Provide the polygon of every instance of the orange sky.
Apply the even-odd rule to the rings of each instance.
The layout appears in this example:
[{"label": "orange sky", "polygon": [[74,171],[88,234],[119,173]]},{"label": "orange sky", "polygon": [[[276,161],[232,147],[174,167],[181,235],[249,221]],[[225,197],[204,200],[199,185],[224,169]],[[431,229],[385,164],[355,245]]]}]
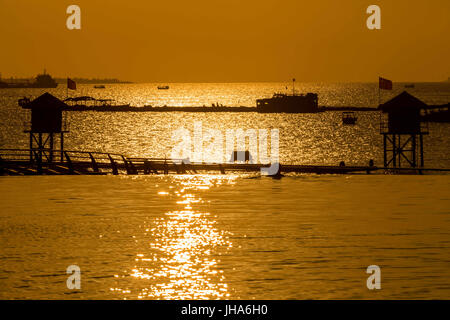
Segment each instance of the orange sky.
[{"label": "orange sky", "polygon": [[[90,77],[111,77],[140,82],[229,82],[252,81],[285,81],[293,77],[300,81],[342,82],[347,81],[376,81],[379,75],[398,81],[442,81],[450,77],[450,0],[444,0],[372,0],[190,0],[152,1],[146,0],[13,0],[0,0],[0,28],[1,32],[0,71],[4,77],[34,75],[46,68],[53,76]],[[377,3],[382,9],[382,29],[377,32],[366,29],[366,7]],[[82,29],[71,31],[66,28],[66,7],[72,4],[80,5],[82,13]]]}]

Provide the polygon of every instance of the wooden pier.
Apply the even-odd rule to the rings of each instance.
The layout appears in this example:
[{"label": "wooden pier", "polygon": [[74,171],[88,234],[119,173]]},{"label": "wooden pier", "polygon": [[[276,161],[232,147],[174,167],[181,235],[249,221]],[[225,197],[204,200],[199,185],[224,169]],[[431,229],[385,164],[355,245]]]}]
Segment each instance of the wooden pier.
[{"label": "wooden pier", "polygon": [[[132,158],[121,154],[83,151],[62,151],[64,158],[60,161],[55,161],[55,157],[48,156],[50,151],[60,155],[61,150],[19,149],[0,149],[0,175],[20,176],[29,175],[147,175],[182,174],[208,174],[247,173],[259,173],[262,168],[267,168],[271,164],[229,163],[217,163],[213,164],[203,163],[184,163],[179,159],[145,158]],[[396,174],[421,174],[428,171],[449,172],[449,169],[412,168],[388,168],[372,166],[337,166],[282,164],[279,169],[280,173],[337,174],[368,174],[374,172]],[[30,157],[31,153],[40,153],[44,155],[41,162],[39,157]]]}]

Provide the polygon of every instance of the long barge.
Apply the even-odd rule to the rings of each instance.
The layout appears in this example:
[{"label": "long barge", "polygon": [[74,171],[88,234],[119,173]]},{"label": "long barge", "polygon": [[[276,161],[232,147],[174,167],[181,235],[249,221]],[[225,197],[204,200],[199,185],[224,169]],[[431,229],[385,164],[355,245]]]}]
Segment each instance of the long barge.
[{"label": "long barge", "polygon": [[[45,175],[105,175],[109,174],[116,175],[150,175],[173,174],[200,174],[252,173],[260,173],[261,169],[271,164],[229,163],[217,163],[213,164],[201,163],[185,163],[180,159],[144,158],[134,158],[119,154],[110,153],[79,151],[63,151],[64,158],[59,161],[46,162],[30,161],[28,157],[31,152],[40,150],[18,149],[0,149],[0,176]],[[372,166],[348,166],[280,164],[278,173],[313,174],[369,174],[375,172],[383,174],[423,174],[429,172],[449,173],[450,169],[438,168],[388,168]],[[54,154],[59,154],[59,150],[54,150]]]}]

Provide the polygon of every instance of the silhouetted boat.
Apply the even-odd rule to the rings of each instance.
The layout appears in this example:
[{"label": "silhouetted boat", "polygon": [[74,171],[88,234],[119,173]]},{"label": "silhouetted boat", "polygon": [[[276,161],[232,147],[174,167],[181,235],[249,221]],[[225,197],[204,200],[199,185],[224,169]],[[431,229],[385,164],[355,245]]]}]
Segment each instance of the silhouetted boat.
[{"label": "silhouetted boat", "polygon": [[43,74],[41,74],[37,75],[34,82],[1,82],[0,80],[0,88],[56,88],[58,84],[57,83],[50,75],[45,73],[45,70]]},{"label": "silhouetted boat", "polygon": [[165,86],[158,86],[158,89],[161,90],[168,90],[169,88],[169,86],[167,85]]},{"label": "silhouetted boat", "polygon": [[275,93],[272,98],[260,99],[257,100],[257,112],[262,113],[314,113],[319,112],[318,102],[318,98],[317,94],[313,93],[307,93],[306,95],[293,93],[292,95],[279,93]]},{"label": "silhouetted boat", "polygon": [[405,88],[415,88],[415,85],[413,84],[409,84],[405,85]]},{"label": "silhouetted boat", "polygon": [[95,85],[94,88],[99,89],[105,89],[105,86],[103,85]]},{"label": "silhouetted boat", "polygon": [[357,118],[354,112],[343,112],[342,115],[342,121],[344,125],[352,125],[356,124]]},{"label": "silhouetted boat", "polygon": [[300,94],[296,94],[295,89],[295,78],[291,81],[293,81],[292,94],[279,93],[275,93],[272,98],[258,99],[256,100],[257,106],[257,112],[262,113],[314,113],[319,112],[318,99],[318,95],[314,93]]}]

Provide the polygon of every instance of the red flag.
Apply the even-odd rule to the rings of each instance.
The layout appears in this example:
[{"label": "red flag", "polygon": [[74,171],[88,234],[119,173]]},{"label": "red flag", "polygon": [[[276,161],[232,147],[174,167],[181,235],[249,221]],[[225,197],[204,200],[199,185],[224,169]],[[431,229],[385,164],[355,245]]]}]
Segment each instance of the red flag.
[{"label": "red flag", "polygon": [[72,90],[76,90],[76,82],[72,80],[69,78],[67,78],[67,88]]},{"label": "red flag", "polygon": [[393,85],[391,80],[385,79],[381,77],[379,77],[379,88],[382,89],[387,90],[391,90],[393,89]]}]

